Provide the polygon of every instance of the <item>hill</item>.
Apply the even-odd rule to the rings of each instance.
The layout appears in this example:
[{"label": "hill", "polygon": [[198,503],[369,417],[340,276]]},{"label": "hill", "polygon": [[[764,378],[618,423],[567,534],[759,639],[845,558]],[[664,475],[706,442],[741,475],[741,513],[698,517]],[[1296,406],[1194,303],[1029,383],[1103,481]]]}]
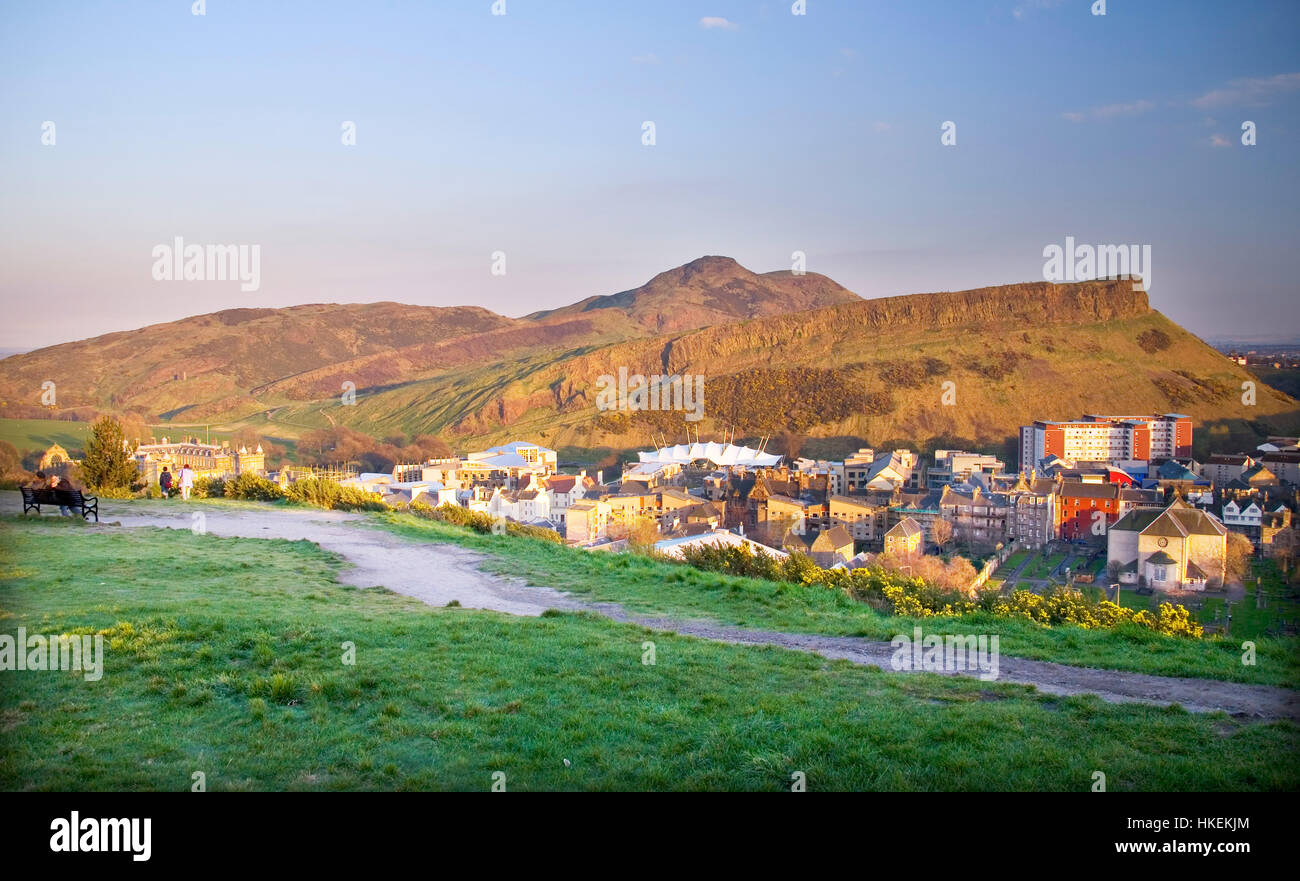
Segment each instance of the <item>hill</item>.
[{"label": "hill", "polygon": [[[572,451],[623,450],[692,433],[753,438],[781,434],[806,454],[840,455],[862,444],[898,443],[924,449],[952,444],[1009,450],[1017,426],[1037,418],[1072,419],[1085,412],[1185,412],[1197,419],[1197,450],[1251,448],[1260,436],[1300,432],[1300,404],[1260,382],[1254,404],[1242,403],[1242,383],[1255,377],[1150,307],[1145,293],[1120,280],[1057,285],[1045,282],[864,300],[822,276],[751,272],[728,258],[706,257],[656,276],[639,288],[513,319],[476,307],[434,308],[385,303],[221,312],[31,352],[0,361],[0,390],[9,416],[32,415],[44,379],[57,380],[60,408],[131,410],[141,418],[257,429],[283,437],[342,424],[376,437],[438,433],[458,449],[520,436]],[[633,374],[699,374],[705,377],[704,419],[688,423],[681,412],[601,412],[595,399],[598,380],[621,369]],[[358,390],[355,406],[343,405],[338,394],[347,382]]]},{"label": "hill", "polygon": [[[380,391],[361,400],[346,419],[352,426],[396,425],[406,432],[441,431],[456,447],[519,436],[537,437],[555,448],[630,449],[664,436],[683,440],[688,429],[708,437],[730,432],[750,439],[787,430],[806,437],[804,452],[838,456],[862,443],[899,443],[928,449],[953,444],[1000,448],[1010,456],[1016,427],[1037,418],[1076,418],[1084,412],[1186,412],[1198,421],[1197,449],[1251,448],[1264,434],[1293,432],[1300,422],[1296,400],[1259,383],[1255,405],[1242,404],[1242,384],[1252,376],[1149,306],[1146,295],[1121,281],[1058,285],[1039,283],[851,302],[814,310],[623,341],[547,361],[480,367]],[[624,367],[632,374],[704,374],[704,420],[689,425],[679,412],[601,413],[594,404],[598,378]],[[326,425],[317,404],[286,407],[283,418]],[[948,387],[956,398],[944,404]]]},{"label": "hill", "polygon": [[729,257],[706,256],[679,267],[660,273],[641,287],[612,295],[592,297],[560,309],[533,313],[528,319],[538,319],[587,314],[597,310],[616,310],[637,326],[654,333],[681,331],[760,317],[787,314],[840,303],[858,301],[859,297],[825,276],[814,273],[798,275],[786,270],[757,275]]}]

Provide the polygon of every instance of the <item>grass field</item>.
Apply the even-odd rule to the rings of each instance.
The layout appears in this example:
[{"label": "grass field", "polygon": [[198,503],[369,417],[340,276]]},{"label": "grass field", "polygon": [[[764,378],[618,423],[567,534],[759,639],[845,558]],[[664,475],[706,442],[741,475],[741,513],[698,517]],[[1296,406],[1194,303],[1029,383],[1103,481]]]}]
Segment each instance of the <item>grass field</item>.
[{"label": "grass field", "polygon": [[1046,557],[1039,553],[1035,553],[1031,561],[1022,573],[1021,578],[1045,579],[1070,555],[1063,553],[1053,553]]},{"label": "grass field", "polygon": [[1029,551],[1018,551],[1011,554],[998,569],[996,574],[1004,578],[1010,576],[1016,569],[1029,555]]},{"label": "grass field", "polygon": [[[788,789],[796,771],[806,774],[809,789],[1038,789],[1088,791],[1094,770],[1106,772],[1108,790],[1296,789],[1300,728],[1287,722],[1261,723],[1083,698],[1040,697],[1024,687],[929,675],[886,674],[797,652],[724,645],[663,634],[584,615],[560,614],[531,619],[460,609],[435,609],[379,589],[359,590],[337,584],[338,561],[311,543],[220,538],[166,530],[94,531],[55,519],[27,522],[0,522],[0,633],[105,633],[104,678],[92,683],[70,672],[5,672],[0,697],[0,788],[188,790],[200,771],[209,790],[312,789],[489,789],[499,771],[508,789]],[[355,665],[343,663],[344,643],[355,644]],[[655,664],[643,664],[647,640],[654,642]]]},{"label": "grass field", "polygon": [[591,553],[524,538],[480,535],[460,528],[399,513],[377,514],[374,523],[411,537],[455,543],[484,552],[492,558],[485,568],[598,601],[617,602],[639,613],[708,620],[757,629],[886,639],[922,623],[927,632],[1000,634],[1002,654],[1098,668],[1300,687],[1300,639],[1259,639],[1257,666],[1242,666],[1239,640],[1167,638],[1141,629],[1087,630],[1072,626],[1049,628],[1021,620],[1001,619],[982,613],[953,618],[918,619],[880,614],[867,605],[832,590],[710,573],[637,555]]},{"label": "grass field", "polygon": [[[89,435],[90,423],[69,420],[17,419],[0,418],[0,439],[12,444],[22,453],[37,450],[44,451],[54,442],[70,450],[82,450]],[[177,423],[163,424],[150,425],[157,436],[177,437],[190,434],[218,443],[231,440],[238,429],[246,426],[211,426]],[[261,436],[285,446],[291,455],[296,448],[296,438],[278,436],[283,426],[261,420],[254,426]]]},{"label": "grass field", "polygon": [[0,440],[13,444],[21,453],[33,450],[44,450],[56,442],[67,449],[82,449],[88,433],[90,423],[62,420],[20,419],[2,418],[0,422]]}]

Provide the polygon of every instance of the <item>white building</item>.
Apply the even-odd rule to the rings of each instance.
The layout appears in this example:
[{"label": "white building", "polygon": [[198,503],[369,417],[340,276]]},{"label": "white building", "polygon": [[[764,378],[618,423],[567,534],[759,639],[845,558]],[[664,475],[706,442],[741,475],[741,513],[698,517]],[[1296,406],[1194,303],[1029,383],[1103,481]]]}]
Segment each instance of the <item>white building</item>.
[{"label": "white building", "polygon": [[727,530],[714,530],[714,531],[692,536],[665,539],[655,543],[654,547],[657,552],[676,559],[682,559],[686,548],[708,546],[726,546],[730,547],[743,546],[747,547],[756,554],[762,553],[775,559],[782,559],[788,557],[787,553],[750,540]]}]

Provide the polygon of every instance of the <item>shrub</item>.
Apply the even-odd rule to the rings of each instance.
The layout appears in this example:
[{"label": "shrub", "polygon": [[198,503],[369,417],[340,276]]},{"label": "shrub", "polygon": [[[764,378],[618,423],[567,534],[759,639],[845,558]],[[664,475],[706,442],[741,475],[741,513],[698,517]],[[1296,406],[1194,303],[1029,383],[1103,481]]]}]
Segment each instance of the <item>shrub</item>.
[{"label": "shrub", "polygon": [[[936,557],[913,557],[910,564],[938,576],[934,578],[909,576],[883,565],[852,569],[823,569],[805,554],[793,554],[778,562],[745,546],[724,546],[719,543],[684,549],[683,562],[698,569],[838,590],[887,614],[914,617],[949,617],[984,611],[1000,618],[1021,618],[1045,626],[1071,624],[1090,629],[1135,625],[1164,635],[1200,638],[1204,633],[1185,607],[1163,603],[1158,614],[1134,611],[1102,599],[1100,591],[1084,591],[1058,586],[1041,595],[1019,589],[1004,599],[994,590],[971,596],[964,591],[974,574],[969,562],[957,557],[947,566]],[[945,585],[943,576],[954,563],[964,579]]]},{"label": "shrub", "polygon": [[[223,478],[215,477],[200,477],[195,479],[192,489],[192,495],[196,498],[219,498],[226,496],[226,482]],[[177,493],[174,488],[173,494]]]},{"label": "shrub", "polygon": [[1137,340],[1141,348],[1150,355],[1168,348],[1173,343],[1168,335],[1159,329],[1149,329],[1140,334]]},{"label": "shrub", "polygon": [[279,485],[262,476],[246,473],[224,482],[224,496],[229,498],[258,501],[274,501],[282,498],[284,494]]},{"label": "shrub", "polygon": [[365,511],[380,511],[388,509],[377,493],[368,492],[357,487],[345,487],[332,480],[312,477],[300,480],[290,485],[284,493],[286,497],[295,502],[332,510]]},{"label": "shrub", "polygon": [[563,536],[554,530],[510,521],[504,521],[504,530],[497,525],[498,519],[484,512],[476,511],[447,503],[435,508],[426,502],[416,501],[409,506],[410,512],[424,518],[467,528],[483,534],[495,533],[534,538],[555,543],[563,544]]},{"label": "shrub", "polygon": [[782,580],[779,572],[780,564],[772,555],[756,552],[747,545],[725,545],[720,542],[714,542],[683,548],[683,557],[687,563],[699,569],[737,575],[763,578],[769,580]]}]

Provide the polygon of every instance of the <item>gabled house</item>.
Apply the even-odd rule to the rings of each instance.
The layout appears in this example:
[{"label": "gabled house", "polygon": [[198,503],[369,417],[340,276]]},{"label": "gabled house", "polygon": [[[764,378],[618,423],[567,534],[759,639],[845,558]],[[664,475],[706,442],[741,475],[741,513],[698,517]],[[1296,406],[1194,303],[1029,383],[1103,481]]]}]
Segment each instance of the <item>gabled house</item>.
[{"label": "gabled house", "polygon": [[806,553],[819,567],[830,568],[838,564],[846,563],[853,558],[853,538],[843,526],[836,526],[829,529],[825,529],[815,534],[797,534],[792,531],[786,534],[783,546],[786,551]]},{"label": "gabled house", "polygon": [[562,524],[565,522],[568,508],[576,502],[584,498],[596,488],[596,482],[584,470],[575,475],[550,475],[541,482],[542,487],[549,491],[552,497],[551,518]]},{"label": "gabled house", "polygon": [[1177,499],[1164,509],[1136,508],[1124,515],[1108,532],[1108,564],[1115,564],[1120,570],[1120,583],[1151,587],[1156,590],[1201,590],[1222,585],[1225,577],[1227,528],[1213,515],[1194,508]]},{"label": "gabled house", "polygon": [[913,555],[919,553],[923,550],[923,530],[917,522],[909,517],[905,517],[885,533],[883,542],[885,553],[900,555]]}]

